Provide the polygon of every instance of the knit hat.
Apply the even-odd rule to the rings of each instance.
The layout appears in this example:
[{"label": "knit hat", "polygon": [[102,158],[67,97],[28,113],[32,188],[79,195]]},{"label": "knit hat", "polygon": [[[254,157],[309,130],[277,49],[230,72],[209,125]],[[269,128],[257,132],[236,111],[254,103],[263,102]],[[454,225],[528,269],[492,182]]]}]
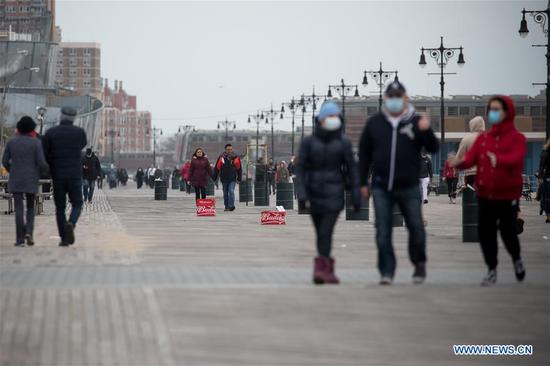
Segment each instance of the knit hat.
[{"label": "knit hat", "polygon": [[334,102],[331,101],[327,101],[322,104],[318,114],[318,120],[322,120],[328,116],[333,115],[340,115],[341,113],[340,107]]},{"label": "knit hat", "polygon": [[405,94],[406,94],[406,90],[404,86],[400,81],[396,80],[395,80],[389,84],[386,88],[385,91],[385,95],[388,96],[401,96]]},{"label": "knit hat", "polygon": [[36,124],[32,118],[28,116],[23,116],[18,122],[16,126],[20,134],[27,134],[35,130],[36,126]]},{"label": "knit hat", "polygon": [[77,112],[74,108],[70,107],[62,107],[61,112],[61,116],[60,120],[63,121],[69,121],[74,122],[74,121],[76,118]]}]

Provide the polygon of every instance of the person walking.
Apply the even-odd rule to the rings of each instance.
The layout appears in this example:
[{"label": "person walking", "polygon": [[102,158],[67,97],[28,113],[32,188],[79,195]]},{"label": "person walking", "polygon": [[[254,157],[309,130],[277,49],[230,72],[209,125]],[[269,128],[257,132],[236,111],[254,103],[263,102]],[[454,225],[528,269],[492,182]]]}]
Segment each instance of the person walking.
[{"label": "person walking", "polygon": [[477,165],[475,185],[479,208],[478,225],[480,244],[488,271],[481,284],[483,286],[490,286],[495,284],[497,280],[498,249],[497,230],[500,232],[504,245],[512,258],[515,274],[518,281],[523,281],[526,273],[521,256],[521,250],[516,228],[518,213],[518,202],[521,197],[523,164],[526,153],[526,137],[517,130],[514,124],[515,114],[515,107],[511,98],[507,96],[495,96],[490,99],[487,106],[488,116],[488,123],[492,126],[488,131],[479,135],[462,160],[456,159],[453,165],[461,169],[467,169]]},{"label": "person walking", "polygon": [[285,161],[282,161],[279,165],[279,166],[276,173],[276,182],[279,183],[289,183],[290,181],[290,174]]},{"label": "person walking", "polygon": [[206,198],[206,189],[209,180],[212,174],[210,163],[204,152],[201,148],[197,148],[194,153],[191,162],[189,170],[189,180],[194,188],[195,190],[195,196],[196,200]]},{"label": "person walking", "polygon": [[113,189],[117,187],[117,170],[114,164],[111,164],[109,169],[107,173],[107,179],[109,186],[110,189]]},{"label": "person walking", "polygon": [[233,146],[230,144],[225,144],[225,150],[219,157],[216,162],[214,172],[214,180],[219,176],[221,183],[222,183],[225,211],[235,211],[235,196],[234,191],[236,183],[241,181],[242,170],[240,157],[234,154]]},{"label": "person walking", "polygon": [[428,204],[428,186],[430,182],[433,178],[433,172],[432,163],[430,158],[424,148],[421,152],[421,160],[419,178],[420,176],[420,182],[422,193],[422,199],[424,204]]},{"label": "person walking", "polygon": [[85,154],[82,159],[83,196],[84,202],[92,203],[92,201],[95,185],[96,180],[100,177],[101,173],[101,167],[100,162],[98,158],[93,152],[91,148],[87,148]]},{"label": "person walking", "polygon": [[189,181],[189,172],[191,164],[191,161],[187,161],[182,165],[181,172],[181,176],[184,183],[186,193],[189,194],[191,193],[191,185]]},{"label": "person walking", "polygon": [[361,203],[359,189],[359,180],[356,162],[353,156],[352,143],[343,133],[343,120],[341,111],[336,103],[329,101],[322,104],[315,121],[316,128],[314,134],[304,138],[300,146],[295,171],[298,179],[296,184],[299,206],[309,209],[316,233],[317,255],[314,259],[313,284],[339,284],[339,279],[335,273],[335,259],[331,257],[333,232],[339,215],[344,207],[344,194],[345,190],[351,191],[354,210],[359,211]]},{"label": "person walking", "polygon": [[141,189],[142,187],[145,174],[142,168],[140,166],[137,171],[135,176],[137,187],[137,189]]},{"label": "person walking", "polygon": [[550,223],[550,139],[548,139],[545,144],[541,153],[540,158],[538,173],[539,184],[542,186],[540,198],[541,200],[541,207],[542,211],[546,214],[546,223]]},{"label": "person walking", "polygon": [[449,201],[450,204],[456,204],[456,193],[459,174],[458,169],[454,167],[452,163],[455,159],[456,155],[452,152],[450,152],[444,166],[443,177],[447,185]]},{"label": "person walking", "polygon": [[98,189],[103,189],[103,182],[105,178],[105,173],[103,168],[101,167],[100,166],[99,175],[97,181],[97,185]]},{"label": "person walking", "polygon": [[[423,283],[426,277],[426,237],[422,214],[422,194],[418,183],[420,168],[422,161],[421,152],[422,148],[432,154],[437,152],[439,144],[428,119],[417,114],[407,95],[404,85],[396,80],[387,86],[384,95],[384,104],[381,112],[369,118],[361,135],[359,147],[360,169],[360,179],[362,195],[365,201],[372,192],[375,211],[376,242],[378,250],[378,269],[381,276],[380,285],[392,285],[396,267],[396,261],[392,240],[393,207],[397,204],[404,218],[409,234],[408,247],[409,257],[414,267],[413,282],[417,284]],[[369,185],[369,175],[372,167],[372,178]]]},{"label": "person walking", "polygon": [[[66,246],[74,244],[75,240],[74,230],[81,212],[83,202],[82,191],[82,169],[81,152],[87,144],[86,132],[82,128],[72,125],[77,115],[76,110],[70,107],[62,107],[61,112],[60,124],[47,130],[42,141],[46,159],[49,163],[53,182],[53,191],[56,210],[56,218],[58,230],[61,241],[59,246]],[[65,214],[67,195],[71,203],[71,210],[68,221]]]},{"label": "person walking", "polygon": [[[2,164],[9,174],[7,190],[13,194],[15,214],[16,232],[16,237],[15,246],[34,245],[33,232],[34,227],[35,201],[41,174],[47,174],[48,168],[44,155],[42,145],[35,132],[36,124],[31,117],[23,116],[16,125],[17,131],[16,135],[7,142],[2,159]],[[22,200],[26,199],[26,220],[25,218],[24,205]]]},{"label": "person walking", "polygon": [[[469,121],[469,127],[470,133],[461,139],[456,155],[456,160],[463,160],[468,150],[472,147],[479,135],[485,131],[485,122],[482,116],[476,116]],[[464,181],[465,185],[469,185],[472,187],[474,186],[476,171],[476,165],[464,170]]]},{"label": "person walking", "polygon": [[268,194],[271,195],[276,193],[276,175],[277,167],[272,158],[270,158],[268,162],[267,169],[267,176],[268,190]]}]

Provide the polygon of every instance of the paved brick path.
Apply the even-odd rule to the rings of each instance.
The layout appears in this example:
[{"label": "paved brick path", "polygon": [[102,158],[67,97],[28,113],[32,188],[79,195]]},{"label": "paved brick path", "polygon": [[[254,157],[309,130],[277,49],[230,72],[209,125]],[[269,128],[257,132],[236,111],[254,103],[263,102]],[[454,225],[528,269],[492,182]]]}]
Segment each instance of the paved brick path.
[{"label": "paved brick path", "polygon": [[[342,286],[321,288],[310,285],[310,268],[313,251],[313,231],[308,217],[290,211],[286,227],[261,227],[258,222],[261,208],[239,204],[236,212],[219,212],[215,218],[197,218],[193,213],[193,199],[170,189],[168,201],[154,201],[152,191],[129,188],[98,191],[93,204],[85,207],[77,229],[77,243],[71,248],[58,248],[52,202],[47,202],[45,215],[38,216],[35,248],[13,248],[13,216],[0,216],[0,365],[366,365],[550,365],[550,239],[550,227],[542,222],[534,202],[522,205],[527,231],[521,236],[528,273],[526,283],[516,284],[507,254],[501,249],[498,286],[486,290],[478,286],[484,271],[478,245],[460,243],[460,205],[446,205],[444,197],[433,198],[424,208],[428,224],[429,263],[427,284],[419,287],[410,284],[411,267],[406,256],[406,231],[399,227],[394,234],[399,265],[396,284],[389,289],[377,286],[373,222],[339,222],[335,236],[335,250]],[[451,344],[534,344],[534,357],[461,358],[451,355]]]}]

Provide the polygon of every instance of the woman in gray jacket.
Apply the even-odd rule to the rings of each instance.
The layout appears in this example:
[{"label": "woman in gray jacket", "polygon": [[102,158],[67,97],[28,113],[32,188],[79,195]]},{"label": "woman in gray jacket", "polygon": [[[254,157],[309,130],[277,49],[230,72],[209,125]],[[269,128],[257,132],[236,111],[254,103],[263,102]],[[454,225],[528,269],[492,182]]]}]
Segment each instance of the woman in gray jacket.
[{"label": "woman in gray jacket", "polygon": [[[27,245],[34,245],[33,237],[34,219],[34,206],[41,172],[45,172],[49,169],[44,156],[41,142],[36,136],[35,128],[36,124],[31,117],[23,116],[17,124],[17,132],[15,136],[9,140],[6,146],[2,160],[2,163],[9,173],[8,184],[8,192],[13,194],[15,210],[16,232],[16,241],[15,246],[25,246],[25,240]],[[24,217],[23,195],[25,196],[27,204],[26,223]]]}]

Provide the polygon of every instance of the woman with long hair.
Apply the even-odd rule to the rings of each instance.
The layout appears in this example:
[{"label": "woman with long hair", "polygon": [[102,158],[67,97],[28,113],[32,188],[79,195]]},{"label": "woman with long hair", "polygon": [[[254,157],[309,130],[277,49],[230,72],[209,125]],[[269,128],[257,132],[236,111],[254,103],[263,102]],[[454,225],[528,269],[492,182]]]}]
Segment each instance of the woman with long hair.
[{"label": "woman with long hair", "polygon": [[212,174],[211,166],[209,161],[202,148],[197,148],[194,153],[191,162],[189,169],[189,180],[191,184],[195,189],[196,200],[206,198],[206,189],[209,180]]}]

